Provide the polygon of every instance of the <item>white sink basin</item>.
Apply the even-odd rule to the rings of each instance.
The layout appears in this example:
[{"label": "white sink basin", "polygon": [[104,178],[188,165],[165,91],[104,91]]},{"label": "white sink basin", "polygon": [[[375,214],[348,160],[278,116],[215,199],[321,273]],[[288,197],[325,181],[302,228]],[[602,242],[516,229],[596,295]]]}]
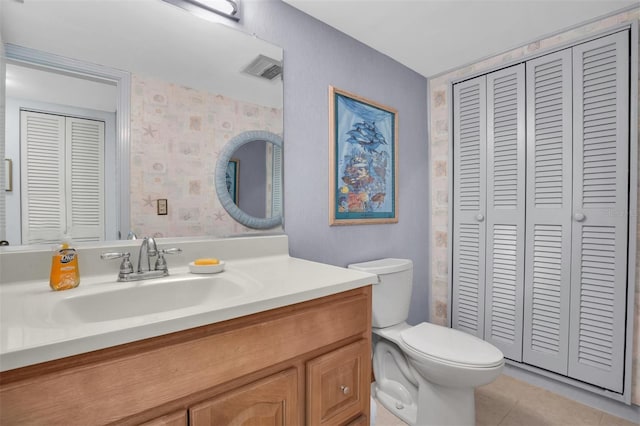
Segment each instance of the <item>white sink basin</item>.
[{"label": "white sink basin", "polygon": [[48,322],[64,324],[102,322],[162,313],[201,306],[214,307],[246,294],[261,287],[256,283],[224,273],[217,275],[186,275],[125,283],[101,284],[99,291],[74,292],[54,303],[48,316]]},{"label": "white sink basin", "polygon": [[[224,272],[216,274],[190,274],[187,265],[172,267],[170,277],[133,282],[116,282],[117,264],[109,273],[99,272],[105,269],[87,267],[83,269],[82,281],[78,288],[61,292],[51,291],[45,278],[31,278],[7,283],[3,268],[7,265],[0,251],[0,362],[0,372],[53,360],[229,320],[338,293],[367,285],[375,280],[374,275],[290,257],[287,253],[249,258],[244,253],[264,248],[260,238],[222,240],[229,252],[237,253],[240,259],[226,260]],[[208,242],[197,249],[206,253],[225,252],[220,249],[213,250]],[[101,250],[86,249],[84,259],[88,258],[92,250],[97,256]],[[50,252],[40,254],[43,258],[50,259]]]}]

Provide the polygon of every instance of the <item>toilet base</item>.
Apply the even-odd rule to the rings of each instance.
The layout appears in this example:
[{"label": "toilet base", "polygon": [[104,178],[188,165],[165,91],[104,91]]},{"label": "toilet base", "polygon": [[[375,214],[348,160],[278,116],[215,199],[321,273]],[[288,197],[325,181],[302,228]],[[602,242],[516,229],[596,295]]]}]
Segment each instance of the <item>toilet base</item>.
[{"label": "toilet base", "polygon": [[444,387],[427,382],[420,384],[418,399],[417,403],[407,404],[391,392],[387,392],[375,385],[375,399],[390,412],[406,423],[413,426],[473,426],[475,422],[475,401],[473,388],[456,388]]},{"label": "toilet base", "polygon": [[375,392],[375,398],[383,407],[409,425],[415,425],[417,417],[417,406],[415,403],[407,404],[403,402],[392,393],[379,388],[374,382]]},{"label": "toilet base", "polygon": [[417,421],[413,424],[424,426],[471,426],[475,425],[475,407],[474,388],[460,387],[448,387],[435,384],[427,381],[419,377],[418,401],[419,408],[417,415]]}]

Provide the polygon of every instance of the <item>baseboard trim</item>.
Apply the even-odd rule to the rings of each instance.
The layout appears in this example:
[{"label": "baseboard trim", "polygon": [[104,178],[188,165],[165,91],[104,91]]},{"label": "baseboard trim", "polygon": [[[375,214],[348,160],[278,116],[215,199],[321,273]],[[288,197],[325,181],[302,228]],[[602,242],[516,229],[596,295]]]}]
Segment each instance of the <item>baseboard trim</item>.
[{"label": "baseboard trim", "polygon": [[591,407],[632,422],[637,423],[640,416],[640,406],[634,404],[630,405],[599,395],[553,379],[518,367],[518,366],[506,364],[504,368],[503,373],[509,376],[526,382],[532,385],[540,387],[560,395]]}]

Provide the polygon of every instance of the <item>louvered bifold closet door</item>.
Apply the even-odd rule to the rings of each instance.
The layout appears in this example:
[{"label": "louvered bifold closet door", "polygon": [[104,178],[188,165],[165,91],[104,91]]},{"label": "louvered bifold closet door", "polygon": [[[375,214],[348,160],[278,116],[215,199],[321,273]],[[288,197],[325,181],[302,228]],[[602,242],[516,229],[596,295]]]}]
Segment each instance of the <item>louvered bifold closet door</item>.
[{"label": "louvered bifold closet door", "polygon": [[623,391],[626,304],[627,262],[629,131],[629,43],[627,31],[611,35],[573,48],[574,98],[574,181],[572,249],[571,318],[569,356],[569,376],[618,392]]},{"label": "louvered bifold closet door", "polygon": [[67,212],[67,232],[75,242],[97,241],[104,240],[104,132],[104,122],[77,118],[67,117],[66,124],[66,174],[67,184],[66,188]]},{"label": "louvered bifold closet door", "polygon": [[525,289],[523,352],[523,362],[566,375],[568,354],[570,277],[571,265],[572,137],[572,72],[571,49],[567,49],[526,62],[527,82],[527,175]]},{"label": "louvered bifold closet door", "polygon": [[64,160],[65,118],[61,116],[27,111],[21,111],[21,160],[20,164],[21,190],[22,244],[35,244],[60,241],[65,222],[65,212],[64,201],[65,187]]},{"label": "louvered bifold closet door", "polygon": [[485,224],[484,219],[486,204],[486,78],[483,76],[454,85],[454,200],[453,223],[453,274],[452,327],[464,331],[482,338],[484,332],[485,244]]},{"label": "louvered bifold closet door", "polygon": [[271,204],[267,210],[271,213],[269,217],[281,215],[282,213],[283,202],[282,195],[282,166],[283,162],[282,153],[282,148],[278,147],[271,143],[272,147],[272,160],[271,164],[272,182],[271,192],[272,196]]},{"label": "louvered bifold closet door", "polygon": [[487,75],[487,203],[486,284],[485,339],[500,349],[507,358],[520,362],[522,354],[522,330],[525,228],[524,218],[525,210],[525,72],[524,64],[520,64]]}]

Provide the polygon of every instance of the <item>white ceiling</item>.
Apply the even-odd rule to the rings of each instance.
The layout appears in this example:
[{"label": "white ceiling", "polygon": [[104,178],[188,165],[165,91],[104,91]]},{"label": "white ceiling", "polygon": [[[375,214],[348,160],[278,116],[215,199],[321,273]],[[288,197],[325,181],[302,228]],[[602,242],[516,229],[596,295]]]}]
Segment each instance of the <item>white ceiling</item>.
[{"label": "white ceiling", "polygon": [[426,77],[430,77],[489,56],[500,53],[533,41],[547,35],[633,5],[639,5],[638,0],[420,0],[283,0],[287,3],[320,20],[385,54]]}]

